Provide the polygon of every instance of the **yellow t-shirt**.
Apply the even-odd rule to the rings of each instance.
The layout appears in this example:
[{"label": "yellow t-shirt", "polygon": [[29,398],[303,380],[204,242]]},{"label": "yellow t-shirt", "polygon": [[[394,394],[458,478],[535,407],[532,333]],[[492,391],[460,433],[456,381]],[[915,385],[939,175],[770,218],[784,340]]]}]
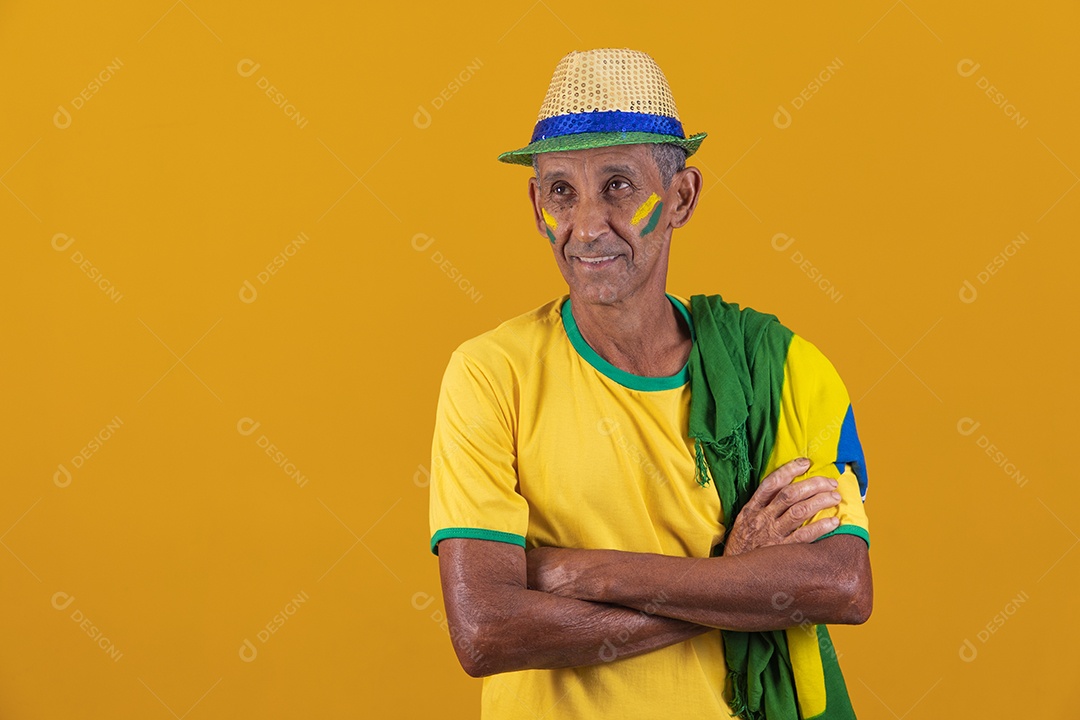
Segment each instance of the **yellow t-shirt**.
[{"label": "yellow t-shirt", "polygon": [[[430,485],[431,551],[446,537],[480,538],[522,545],[597,548],[707,558],[722,536],[721,508],[716,488],[695,482],[694,442],[688,436],[690,388],[688,367],[669,377],[646,377],[631,374],[608,363],[583,340],[574,320],[567,294],[463,343],[452,353],[442,381],[434,431]],[[723,696],[727,671],[719,629],[649,653],[613,661],[571,668],[523,670],[483,678],[482,719],[586,718],[731,717]],[[832,365],[813,345],[796,335],[789,346],[775,448],[765,473],[802,454],[814,462],[803,478],[822,474],[839,479],[842,505],[819,513],[814,519],[839,513],[842,525],[832,532],[857,534],[869,543],[862,501],[865,494],[865,467],[846,390]],[[669,293],[668,297],[690,324],[689,300]]]}]

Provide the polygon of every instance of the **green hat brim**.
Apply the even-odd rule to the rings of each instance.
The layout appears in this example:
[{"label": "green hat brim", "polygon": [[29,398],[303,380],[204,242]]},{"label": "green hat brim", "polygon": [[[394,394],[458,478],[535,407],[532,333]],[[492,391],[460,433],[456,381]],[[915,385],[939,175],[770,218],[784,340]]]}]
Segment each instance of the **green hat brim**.
[{"label": "green hat brim", "polygon": [[677,145],[686,151],[687,156],[693,155],[697,150],[708,133],[700,133],[684,139],[664,134],[641,132],[588,132],[563,135],[539,140],[519,149],[502,153],[498,156],[498,160],[505,163],[532,166],[533,155],[546,152],[575,150],[631,144],[650,143],[668,143]]}]

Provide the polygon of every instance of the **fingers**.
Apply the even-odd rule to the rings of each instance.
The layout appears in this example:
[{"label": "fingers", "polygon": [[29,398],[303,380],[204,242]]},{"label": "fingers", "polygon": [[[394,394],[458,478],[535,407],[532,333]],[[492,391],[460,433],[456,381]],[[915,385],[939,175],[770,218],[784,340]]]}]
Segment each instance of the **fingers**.
[{"label": "fingers", "polygon": [[793,480],[810,468],[810,461],[806,458],[797,458],[782,465],[766,476],[762,481],[747,505],[752,504],[756,507],[763,507],[772,502],[776,495],[786,487],[791,486]]},{"label": "fingers", "polygon": [[809,543],[834,530],[839,526],[839,519],[834,516],[819,520],[802,527],[790,534],[784,542],[787,544],[800,543]]},{"label": "fingers", "polygon": [[798,458],[780,466],[764,478],[752,497],[738,515],[725,548],[725,556],[732,548],[748,550],[775,544],[812,542],[839,525],[837,518],[827,518],[802,526],[823,510],[839,505],[842,499],[837,491],[837,480],[823,476],[808,477],[796,483],[796,479],[810,469],[811,463],[807,458]]},{"label": "fingers", "polygon": [[839,503],[840,497],[834,493],[838,485],[836,480],[822,476],[815,476],[802,481],[790,483],[775,494],[765,511],[773,517],[784,520],[784,530],[789,532],[822,509]]},{"label": "fingers", "polygon": [[[841,500],[840,494],[827,486],[821,490],[791,505],[777,520],[778,524],[783,532],[792,533],[798,527],[824,509],[837,506]],[[810,480],[797,485],[810,484]],[[814,480],[828,480],[825,478],[814,478]]]}]

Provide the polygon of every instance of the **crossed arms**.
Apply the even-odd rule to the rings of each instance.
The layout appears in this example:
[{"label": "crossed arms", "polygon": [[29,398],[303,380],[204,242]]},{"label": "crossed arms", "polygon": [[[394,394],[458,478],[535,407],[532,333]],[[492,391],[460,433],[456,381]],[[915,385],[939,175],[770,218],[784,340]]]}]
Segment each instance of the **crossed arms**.
[{"label": "crossed arms", "polygon": [[821,476],[791,482],[809,466],[794,459],[767,476],[735,520],[721,557],[689,558],[646,553],[543,547],[525,551],[516,545],[486,540],[448,537],[439,543],[439,569],[451,636],[461,665],[473,678],[522,669],[572,667],[634,656],[687,640],[715,628],[754,631],[788,628],[805,621],[816,623],[862,624],[872,610],[872,583],[867,546],[861,538],[842,534],[812,542],[837,527],[833,517],[802,525],[817,513],[840,502],[835,480]]}]

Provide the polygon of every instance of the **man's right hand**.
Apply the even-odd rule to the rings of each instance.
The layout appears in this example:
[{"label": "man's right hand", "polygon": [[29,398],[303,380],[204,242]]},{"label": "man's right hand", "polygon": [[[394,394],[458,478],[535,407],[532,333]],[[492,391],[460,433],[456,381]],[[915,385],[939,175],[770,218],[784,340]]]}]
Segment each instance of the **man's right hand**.
[{"label": "man's right hand", "polygon": [[799,482],[792,481],[808,470],[811,464],[807,458],[797,458],[777,468],[762,481],[752,497],[738,514],[725,542],[724,556],[733,556],[771,545],[812,542],[837,527],[840,521],[835,517],[827,517],[804,526],[804,522],[822,510],[839,504],[841,497],[837,491],[837,480],[818,475]]}]

